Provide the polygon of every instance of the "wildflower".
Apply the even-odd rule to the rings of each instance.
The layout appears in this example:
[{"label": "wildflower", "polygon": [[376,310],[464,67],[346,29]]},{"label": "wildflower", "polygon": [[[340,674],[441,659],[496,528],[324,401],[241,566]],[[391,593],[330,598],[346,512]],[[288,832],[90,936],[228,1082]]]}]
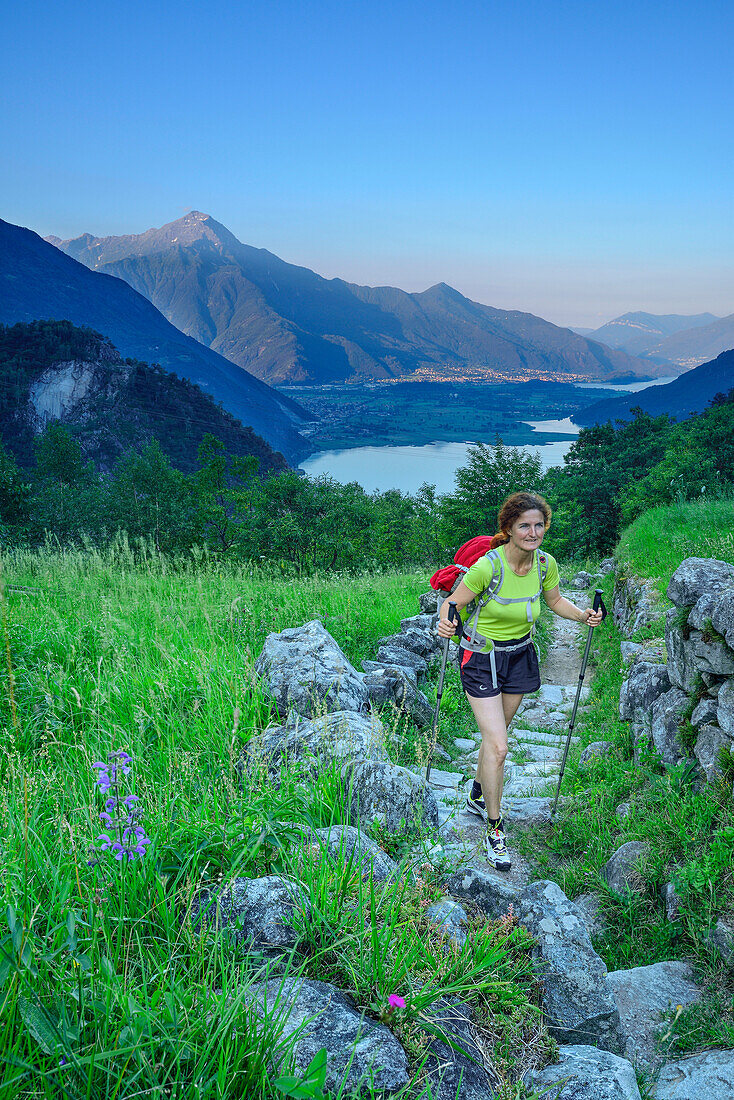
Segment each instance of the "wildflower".
[{"label": "wildflower", "polygon": [[406,1008],[406,1003],[404,998],[396,994],[391,994],[388,998],[388,1003],[392,1009],[399,1008]]},{"label": "wildflower", "polygon": [[122,793],[121,778],[130,774],[132,757],[121,749],[108,753],[107,763],[97,762],[91,766],[98,772],[96,782],[102,793],[113,792],[105,802],[105,809],[98,815],[102,823],[108,826],[109,832],[102,833],[95,839],[100,846],[99,851],[111,851],[116,861],[132,861],[143,856],[147,845],[152,843],[140,821],[140,800],[137,795]]}]

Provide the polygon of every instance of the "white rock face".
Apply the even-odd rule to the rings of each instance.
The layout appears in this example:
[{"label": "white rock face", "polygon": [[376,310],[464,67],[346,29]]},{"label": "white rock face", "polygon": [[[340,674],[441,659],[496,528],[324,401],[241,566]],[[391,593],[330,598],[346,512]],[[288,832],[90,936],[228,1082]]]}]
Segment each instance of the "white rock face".
[{"label": "white rock face", "polygon": [[95,376],[96,366],[92,363],[72,360],[64,363],[54,365],[46,370],[30,388],[29,399],[41,427],[50,420],[62,419],[78,404],[83,400],[90,391]]}]

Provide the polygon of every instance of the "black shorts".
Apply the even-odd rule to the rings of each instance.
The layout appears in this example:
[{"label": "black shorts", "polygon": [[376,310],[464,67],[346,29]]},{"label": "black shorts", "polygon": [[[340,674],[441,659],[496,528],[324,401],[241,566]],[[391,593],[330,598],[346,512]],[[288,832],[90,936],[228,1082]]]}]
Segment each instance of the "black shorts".
[{"label": "black shorts", "polygon": [[510,653],[503,652],[503,649],[519,644],[523,639],[495,641],[494,649],[497,683],[497,688],[493,684],[490,653],[474,653],[462,649],[460,670],[463,688],[467,695],[476,698],[491,698],[504,694],[524,694],[536,691],[541,685],[537,652],[534,645],[530,642],[522,648]]}]

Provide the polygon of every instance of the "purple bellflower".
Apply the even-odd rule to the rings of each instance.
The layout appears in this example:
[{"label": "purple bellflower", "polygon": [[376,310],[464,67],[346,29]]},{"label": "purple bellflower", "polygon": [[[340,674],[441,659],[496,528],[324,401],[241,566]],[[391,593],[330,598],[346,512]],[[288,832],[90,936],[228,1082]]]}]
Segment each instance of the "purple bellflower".
[{"label": "purple bellflower", "polygon": [[132,757],[121,749],[108,754],[107,763],[97,762],[91,766],[98,771],[96,783],[101,793],[113,792],[105,802],[105,810],[98,815],[100,819],[110,830],[96,837],[100,851],[109,850],[117,861],[132,861],[143,856],[151,841],[140,822],[140,798],[133,794],[125,794],[121,786],[121,778],[131,774]]}]

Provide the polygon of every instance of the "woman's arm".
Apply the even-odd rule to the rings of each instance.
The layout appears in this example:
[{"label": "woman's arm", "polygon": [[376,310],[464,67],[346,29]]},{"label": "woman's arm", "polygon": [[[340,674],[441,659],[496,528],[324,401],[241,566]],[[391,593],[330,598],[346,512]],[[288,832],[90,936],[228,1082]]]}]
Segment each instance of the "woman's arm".
[{"label": "woman's arm", "polygon": [[439,609],[438,635],[444,638],[448,638],[456,632],[457,626],[455,622],[450,622],[448,617],[449,603],[454,603],[459,611],[464,609],[470,602],[476,598],[477,594],[471,591],[462,580],[451,595],[444,600]]},{"label": "woman's arm", "polygon": [[587,624],[593,627],[598,626],[602,620],[602,614],[601,610],[595,612],[590,608],[583,610],[579,608],[566,598],[561,596],[559,587],[557,586],[544,592],[544,597],[547,604],[552,611],[561,617],[574,621]]}]

